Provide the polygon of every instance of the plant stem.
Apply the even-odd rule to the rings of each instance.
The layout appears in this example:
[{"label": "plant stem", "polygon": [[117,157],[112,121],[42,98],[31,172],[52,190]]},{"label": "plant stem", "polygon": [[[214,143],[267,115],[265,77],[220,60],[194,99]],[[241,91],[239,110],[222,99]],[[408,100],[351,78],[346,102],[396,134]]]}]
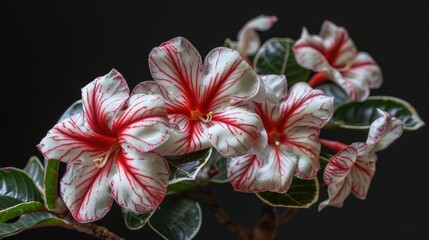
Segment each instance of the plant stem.
[{"label": "plant stem", "polygon": [[204,195],[203,198],[212,213],[220,223],[226,227],[229,231],[237,236],[241,239],[245,240],[249,240],[251,236],[248,230],[244,227],[232,221],[230,217],[222,208],[219,204],[218,200],[214,198],[214,197],[211,192],[211,186],[212,185],[208,184],[202,188],[202,191]]},{"label": "plant stem", "polygon": [[277,233],[279,224],[278,223],[278,215],[276,211],[273,207],[263,203],[260,214],[254,227],[253,226],[252,235],[252,240],[273,240],[275,237]]},{"label": "plant stem", "polygon": [[312,87],[314,87],[323,83],[327,81],[328,79],[325,73],[324,72],[321,72],[314,74],[310,80],[309,80],[308,84]]}]

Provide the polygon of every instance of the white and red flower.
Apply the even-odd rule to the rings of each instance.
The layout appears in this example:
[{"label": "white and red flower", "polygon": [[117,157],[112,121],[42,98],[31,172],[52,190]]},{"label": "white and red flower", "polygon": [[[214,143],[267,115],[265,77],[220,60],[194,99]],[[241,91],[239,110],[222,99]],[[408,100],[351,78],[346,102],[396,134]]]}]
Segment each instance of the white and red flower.
[{"label": "white and red flower", "polygon": [[169,172],[167,164],[162,156],[152,151],[168,139],[170,130],[164,101],[160,95],[130,94],[127,84],[123,77],[115,69],[106,75],[96,79],[82,89],[82,97],[83,111],[64,120],[53,127],[42,140],[38,146],[41,153],[48,159],[56,159],[68,164],[66,172],[61,181],[61,196],[75,219],[80,222],[88,222],[95,221],[103,217],[110,209],[114,199],[121,206],[135,213],[142,213],[150,211],[157,207],[165,196],[169,178]]},{"label": "white and red flower", "polygon": [[214,146],[224,157],[233,157],[243,155],[250,151],[255,146],[263,128],[261,121],[257,114],[253,112],[252,106],[247,102],[257,94],[260,86],[259,78],[252,68],[242,59],[237,51],[226,48],[217,48],[212,50],[206,58],[203,67],[200,55],[193,45],[186,38],[178,37],[166,42],[152,50],[149,57],[149,65],[152,76],[155,81],[146,81],[136,87],[135,92],[162,94],[166,101],[168,115],[172,129],[171,135],[168,141],[156,150],[164,155],[179,155],[200,150]]},{"label": "white and red flower", "polygon": [[252,19],[243,26],[238,33],[237,42],[233,41],[231,47],[236,50],[240,52],[241,56],[248,61],[247,56],[255,55],[261,44],[261,41],[257,31],[266,31],[270,29],[275,22],[277,22],[277,16],[269,16],[261,15]]},{"label": "white and red flower", "polygon": [[320,168],[319,161],[320,145],[318,138],[321,129],[331,118],[333,111],[333,98],[325,95],[322,91],[313,89],[306,83],[300,83],[294,84],[286,95],[286,85],[284,76],[263,76],[267,94],[263,103],[254,102],[254,106],[258,114],[262,119],[268,139],[268,143],[262,152],[228,159],[228,177],[235,190],[245,192],[256,192],[269,191],[283,193],[287,192],[294,176],[304,179],[313,179]]},{"label": "white and red flower", "polygon": [[360,142],[354,143],[348,146],[334,141],[320,140],[323,145],[335,150],[340,150],[337,154],[331,158],[325,169],[323,177],[325,182],[328,186],[328,193],[329,199],[322,202],[319,206],[319,212],[327,206],[342,207],[345,199],[352,193],[358,198],[364,200],[366,197],[372,179],[375,173],[377,157],[376,152],[380,151],[386,148],[402,135],[403,129],[403,124],[401,120],[392,116],[388,113],[378,109],[380,117],[372,123],[366,143]]},{"label": "white and red flower", "polygon": [[367,99],[370,89],[381,87],[382,81],[382,73],[380,68],[371,56],[364,52],[358,52],[346,29],[338,26],[329,21],[324,21],[319,35],[310,35],[306,29],[304,28],[300,39],[294,44],[293,48],[297,62],[303,67],[317,72],[310,82],[313,86],[318,83],[328,79],[333,81],[345,90],[352,101],[363,101]]}]

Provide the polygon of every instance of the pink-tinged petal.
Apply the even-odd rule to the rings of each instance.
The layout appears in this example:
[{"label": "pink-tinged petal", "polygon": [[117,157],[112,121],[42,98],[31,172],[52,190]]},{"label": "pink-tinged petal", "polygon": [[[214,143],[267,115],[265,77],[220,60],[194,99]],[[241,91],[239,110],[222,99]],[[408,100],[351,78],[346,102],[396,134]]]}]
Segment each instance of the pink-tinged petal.
[{"label": "pink-tinged petal", "polygon": [[201,106],[201,111],[204,112],[204,110],[213,111],[226,107],[241,101],[245,101],[250,99],[258,93],[260,81],[255,71],[243,59],[237,51],[225,48],[216,48],[209,53],[205,60],[205,72],[202,84],[203,86],[203,102],[205,106]]},{"label": "pink-tinged petal", "polygon": [[126,82],[122,75],[114,69],[107,74],[96,79],[83,88],[82,89],[82,103],[86,121],[94,132],[99,133],[111,133],[111,125],[116,113],[122,106],[129,97],[129,90]]},{"label": "pink-tinged petal", "polygon": [[383,81],[383,76],[380,68],[373,58],[368,54],[364,52],[360,52],[354,60],[350,68],[344,75],[350,78],[357,79],[362,79],[362,81],[368,83],[369,88],[374,89],[378,88],[382,85]]},{"label": "pink-tinged petal", "polygon": [[376,152],[384,149],[391,145],[392,143],[402,135],[403,131],[403,122],[399,119],[393,116],[387,112],[377,109],[378,113],[381,116],[375,120],[371,125],[368,136],[367,141],[369,145],[368,151]]},{"label": "pink-tinged petal", "polygon": [[265,85],[266,91],[266,97],[271,101],[275,103],[279,101],[287,96],[288,87],[285,75],[262,75],[264,76],[260,76],[264,84],[260,85]]},{"label": "pink-tinged petal", "polygon": [[237,41],[238,39],[237,48],[239,51],[248,55],[252,55],[256,53],[256,52],[260,46],[260,39],[256,31],[266,31],[270,29],[275,22],[277,22],[277,16],[269,16],[261,15],[251,20],[243,26],[243,28],[239,31]]},{"label": "pink-tinged petal", "polygon": [[228,158],[227,171],[228,178],[235,191],[246,192],[256,192],[263,191],[261,188],[260,190],[258,184],[256,181],[258,169],[260,168],[261,162],[256,154],[250,154],[234,158]]},{"label": "pink-tinged petal", "polygon": [[139,152],[148,152],[164,143],[168,139],[170,130],[164,100],[160,95],[152,95],[136,94],[131,96],[125,108],[120,111],[112,127],[117,134],[118,139],[123,148],[130,147]]},{"label": "pink-tinged petal", "polygon": [[113,143],[115,139],[106,136],[98,135],[91,130],[85,123],[85,120],[82,112],[81,112],[55,125],[40,142],[37,147],[46,159],[56,159],[66,163],[71,163],[77,160],[81,160],[85,162],[92,159],[98,158],[109,150],[111,143]]},{"label": "pink-tinged petal", "polygon": [[323,176],[324,181],[328,186],[332,184],[343,182],[349,173],[351,168],[354,164],[358,156],[358,152],[356,148],[352,146],[347,146],[331,158],[329,162],[325,168]]},{"label": "pink-tinged petal", "polygon": [[112,196],[110,192],[109,185],[110,180],[116,172],[115,160],[114,159],[116,154],[112,154],[110,158],[106,159],[105,158],[106,164],[103,168],[97,168],[93,162],[83,163],[78,161],[68,165],[67,170],[61,181],[61,195],[71,214],[76,220],[83,223],[96,221],[105,216],[110,209],[113,202]]},{"label": "pink-tinged petal", "polygon": [[140,214],[154,210],[160,203],[163,199],[166,193],[169,180],[169,172],[167,164],[162,156],[153,152],[141,154],[132,151],[124,152],[127,150],[123,148],[123,154],[119,155],[117,165],[118,172],[111,180],[110,185],[112,190],[112,194],[116,202],[122,207],[124,207],[133,212]]},{"label": "pink-tinged petal", "polygon": [[329,120],[332,116],[333,110],[333,98],[325,95],[322,91],[312,89],[307,83],[298,83],[291,87],[287,100],[280,104],[280,116],[281,122],[278,124],[285,137],[279,139],[280,143],[288,146],[298,158],[298,166],[296,176],[305,179],[311,179],[315,177],[320,167],[319,162],[320,144],[318,141],[320,130]]},{"label": "pink-tinged petal", "polygon": [[345,200],[350,194],[351,190],[351,182],[349,177],[347,177],[343,182],[335,184],[336,183],[332,184],[328,187],[328,199],[320,203],[320,204],[318,208],[319,211],[323,210],[326,206],[331,206],[335,207],[340,208],[342,207]]},{"label": "pink-tinged petal", "polygon": [[166,42],[165,42],[152,50],[149,56],[149,65],[152,76],[159,84],[163,85],[174,99],[181,102],[194,106],[198,104],[199,97],[201,94],[200,80],[202,76],[202,65],[201,56],[192,44],[186,39],[182,37],[178,37]]},{"label": "pink-tinged petal", "polygon": [[352,184],[351,189],[353,194],[358,198],[363,200],[365,199],[370,186],[371,181],[375,173],[376,168],[375,163],[376,159],[374,158],[362,157],[358,157],[358,158],[352,169],[350,173],[351,181],[352,179]]},{"label": "pink-tinged petal", "polygon": [[159,147],[153,150],[165,156],[180,155],[212,147],[206,136],[206,127],[204,123],[200,121],[195,121],[190,119],[189,115],[179,114],[169,114],[170,122],[172,128],[170,132],[170,136],[166,142]]},{"label": "pink-tinged petal", "polygon": [[332,66],[339,68],[345,67],[350,62],[354,60],[357,54],[357,50],[346,29],[345,28],[336,26],[335,24],[329,21],[325,21],[322,25],[320,36],[323,40],[324,45],[326,50],[325,56]]},{"label": "pink-tinged petal", "polygon": [[217,150],[221,154],[225,157],[237,157],[248,153],[257,143],[257,141],[263,128],[261,120],[257,114],[252,112],[250,106],[246,104],[242,104],[237,106],[231,106],[226,108],[221,112],[214,112],[212,121],[208,124],[212,125],[207,130],[207,135],[208,139]]},{"label": "pink-tinged petal", "polygon": [[318,36],[308,34],[307,30],[304,28],[301,35],[301,38],[295,42],[292,49],[293,49],[296,60],[298,64],[307,69],[312,70],[316,72],[323,72],[329,67],[329,63],[327,59],[324,54],[326,50],[322,39]]}]

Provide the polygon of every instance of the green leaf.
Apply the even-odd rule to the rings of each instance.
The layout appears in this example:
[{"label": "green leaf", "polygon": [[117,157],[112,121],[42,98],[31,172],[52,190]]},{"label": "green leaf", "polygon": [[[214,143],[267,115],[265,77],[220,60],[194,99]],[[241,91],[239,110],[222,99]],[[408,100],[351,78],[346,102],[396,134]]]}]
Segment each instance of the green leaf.
[{"label": "green leaf", "polygon": [[280,75],[285,74],[289,87],[298,82],[305,82],[309,80],[310,71],[301,67],[296,61],[294,55],[292,48],[294,40],[287,38],[271,38],[264,43],[258,51],[254,59],[254,68],[259,75],[264,75],[273,74]]},{"label": "green leaf", "polygon": [[129,212],[126,213],[124,220],[127,227],[132,230],[136,230],[142,228],[147,222],[154,212],[154,211],[143,214],[136,214]]},{"label": "green leaf", "polygon": [[310,180],[305,180],[294,178],[294,179],[289,190],[284,194],[272,192],[262,192],[256,194],[262,201],[272,206],[278,207],[301,208],[308,208],[318,200],[319,192],[319,184],[317,178]]},{"label": "green leaf", "polygon": [[169,185],[167,190],[167,194],[178,194],[187,191],[195,189],[197,187],[195,183],[192,181],[181,181],[183,182],[179,182],[172,184]]},{"label": "green leaf", "polygon": [[52,159],[47,161],[47,164],[44,177],[44,186],[45,192],[44,190],[45,200],[46,206],[48,210],[53,210],[55,207],[55,205],[57,197],[58,175],[60,161]]},{"label": "green leaf", "polygon": [[43,203],[44,202],[41,194],[33,180],[27,173],[20,169],[14,168],[12,167],[0,168],[0,196],[6,196],[17,199],[22,202],[26,202],[35,201]]},{"label": "green leaf", "polygon": [[213,152],[209,160],[209,169],[210,181],[216,183],[224,183],[229,182],[228,178],[227,177],[227,168],[226,170],[227,163],[227,159],[222,156],[217,150],[213,149]]},{"label": "green leaf", "polygon": [[210,148],[179,156],[170,157],[166,157],[170,170],[170,184],[176,183],[181,181],[190,180],[195,180],[198,173],[208,160],[212,152],[212,148]]},{"label": "green leaf", "polygon": [[52,226],[61,226],[65,227],[69,224],[65,221],[48,212],[32,212],[34,213],[29,213],[21,216],[17,221],[10,223],[0,223],[0,239],[6,237],[17,234],[22,231],[27,230],[33,228]]},{"label": "green leaf", "polygon": [[0,210],[3,210],[12,207],[21,203],[22,203],[22,201],[14,198],[13,197],[5,196],[0,196]]},{"label": "green leaf", "polygon": [[63,120],[72,116],[82,111],[83,111],[82,100],[78,100],[72,104],[62,115],[58,121],[59,122],[63,121]]},{"label": "green leaf", "polygon": [[193,239],[198,232],[200,228],[202,220],[201,209],[198,203],[187,199],[180,198],[176,195],[167,195],[161,204],[149,220],[149,226],[161,236],[166,239],[173,240]]},{"label": "green leaf", "polygon": [[27,164],[24,168],[23,170],[30,176],[37,186],[39,190],[39,191],[43,192],[44,187],[43,186],[43,181],[44,169],[42,164],[38,157],[34,156],[31,156]]},{"label": "green leaf", "polygon": [[417,130],[425,124],[420,117],[414,107],[404,100],[395,97],[385,96],[374,96],[369,98],[363,102],[350,102],[342,105],[335,111],[331,121],[335,124],[342,128],[351,129],[369,129],[372,122],[378,118],[377,108],[390,113],[403,121],[405,130]]},{"label": "green leaf", "polygon": [[26,213],[32,212],[45,209],[42,203],[33,201],[28,202],[24,203],[19,203],[11,207],[4,209],[0,211],[0,223],[3,223],[10,219],[17,217]]},{"label": "green leaf", "polygon": [[232,40],[230,38],[226,38],[224,42],[224,45],[223,46],[227,48],[232,48]]},{"label": "green leaf", "polygon": [[331,96],[334,97],[334,108],[336,109],[341,105],[345,103],[350,102],[349,98],[346,92],[341,88],[335,84],[331,83],[326,83],[317,86],[314,88],[322,90],[327,96]]}]

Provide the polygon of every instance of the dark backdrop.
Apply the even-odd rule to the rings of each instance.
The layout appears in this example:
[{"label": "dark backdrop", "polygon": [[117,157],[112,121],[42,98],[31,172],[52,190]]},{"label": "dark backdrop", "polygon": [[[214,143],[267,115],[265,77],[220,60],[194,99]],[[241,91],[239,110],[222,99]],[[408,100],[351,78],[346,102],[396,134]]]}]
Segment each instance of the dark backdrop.
[{"label": "dark backdrop", "polygon": [[[225,1],[201,1],[197,4],[179,0],[169,4],[163,1],[126,1],[122,3],[106,1],[54,1],[14,1],[2,7],[2,60],[3,70],[1,79],[2,138],[1,167],[7,166],[24,167],[28,158],[33,155],[41,157],[35,147],[68,106],[80,97],[80,89],[96,77],[104,74],[115,68],[124,75],[132,89],[138,82],[150,78],[147,59],[152,48],[176,36],[183,36],[189,39],[204,57],[212,48],[222,45],[225,38],[236,39],[236,33],[246,21],[261,14],[278,16],[279,20],[270,31],[260,34],[263,41],[273,37],[286,37],[299,38],[302,26],[307,26],[311,33],[318,33],[322,22],[327,19],[347,28],[359,50],[369,52],[383,69],[385,83],[372,94],[396,96],[405,99],[415,106],[424,120],[429,123],[429,111],[427,103],[428,92],[428,13],[429,5],[427,1],[408,1],[397,4],[392,1],[387,5],[368,0],[350,1],[321,1],[315,0],[285,1],[270,1],[264,0],[255,5]],[[316,205],[307,210],[300,210],[289,224],[281,228],[278,239],[406,239],[429,239],[427,220],[429,209],[425,195],[427,191],[428,148],[429,132],[427,126],[415,132],[407,132],[387,150],[380,153],[377,172],[374,178],[366,202],[349,197],[343,209],[329,208],[318,214]],[[229,184],[215,188],[222,204],[235,220],[249,227],[254,222],[259,206],[258,200],[252,195],[232,192]],[[101,222],[128,239],[159,239],[149,228],[133,231],[127,230],[119,216],[119,209],[115,206]],[[201,230],[195,239],[235,239],[208,212],[206,206],[202,204],[204,217]],[[94,239],[86,235],[59,228],[32,230],[11,239],[32,239],[36,236],[42,236],[48,239]],[[364,140],[349,138],[348,142]]]}]

